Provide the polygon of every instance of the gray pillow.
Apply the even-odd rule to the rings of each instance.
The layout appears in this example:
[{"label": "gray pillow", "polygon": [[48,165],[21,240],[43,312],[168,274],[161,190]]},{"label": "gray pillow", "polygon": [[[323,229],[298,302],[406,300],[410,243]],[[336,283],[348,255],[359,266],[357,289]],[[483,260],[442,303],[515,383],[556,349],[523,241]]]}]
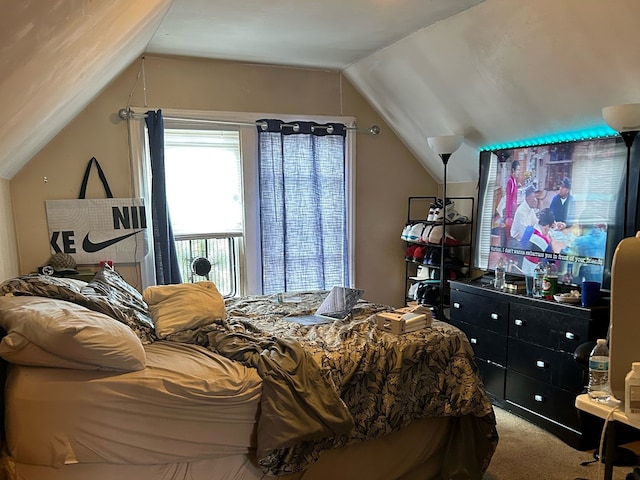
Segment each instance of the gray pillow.
[{"label": "gray pillow", "polygon": [[0,355],[8,361],[29,365],[35,365],[70,368],[75,362],[84,365],[86,369],[126,371],[144,370],[146,358],[142,343],[130,328],[122,323],[106,315],[67,301],[38,297],[5,295],[0,298],[0,325],[8,334],[0,344]]}]

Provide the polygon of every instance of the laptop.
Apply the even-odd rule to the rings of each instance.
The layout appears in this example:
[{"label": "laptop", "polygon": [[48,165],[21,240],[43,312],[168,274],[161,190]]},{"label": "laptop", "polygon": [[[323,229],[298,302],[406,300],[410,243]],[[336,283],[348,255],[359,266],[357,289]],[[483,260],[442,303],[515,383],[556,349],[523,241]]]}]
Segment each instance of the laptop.
[{"label": "laptop", "polygon": [[337,320],[344,320],[349,316],[353,308],[359,300],[364,292],[364,290],[337,286],[334,286],[314,314],[310,315],[289,316],[284,319],[308,326],[322,324],[331,323]]}]

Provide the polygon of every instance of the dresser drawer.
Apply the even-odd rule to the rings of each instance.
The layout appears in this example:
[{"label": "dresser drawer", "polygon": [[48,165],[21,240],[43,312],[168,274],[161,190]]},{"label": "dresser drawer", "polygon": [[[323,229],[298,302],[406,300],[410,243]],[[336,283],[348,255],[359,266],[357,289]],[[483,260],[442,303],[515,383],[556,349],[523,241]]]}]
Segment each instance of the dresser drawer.
[{"label": "dresser drawer", "polygon": [[452,319],[480,326],[481,327],[501,334],[506,335],[509,306],[508,302],[453,289],[450,294],[450,315]]},{"label": "dresser drawer", "polygon": [[476,360],[485,388],[488,393],[501,400],[504,400],[505,396],[505,389],[506,369],[503,367],[487,361],[477,358]]},{"label": "dresser drawer", "polygon": [[511,304],[508,326],[510,337],[527,341],[572,354],[579,345],[588,340],[589,324],[589,319],[577,317],[552,310],[520,304]]},{"label": "dresser drawer", "polygon": [[464,322],[460,322],[452,319],[451,324],[457,327],[465,333],[473,349],[475,357],[495,363],[503,367],[506,366],[507,340],[506,336],[485,329],[475,325]]},{"label": "dresser drawer", "polygon": [[532,378],[578,394],[584,389],[584,371],[578,364],[572,356],[566,353],[556,351],[537,345],[509,338],[508,345],[507,368]]},{"label": "dresser drawer", "polygon": [[580,429],[580,419],[575,403],[576,394],[558,388],[546,383],[538,381],[512,371],[508,369],[506,385],[506,401],[517,405],[532,411],[542,416],[574,429]]}]

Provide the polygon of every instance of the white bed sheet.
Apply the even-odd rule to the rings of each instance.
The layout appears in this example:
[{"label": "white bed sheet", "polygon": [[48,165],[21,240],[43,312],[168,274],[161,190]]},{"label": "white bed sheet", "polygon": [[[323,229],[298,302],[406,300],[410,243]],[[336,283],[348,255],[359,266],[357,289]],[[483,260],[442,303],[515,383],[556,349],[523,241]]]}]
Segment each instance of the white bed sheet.
[{"label": "white bed sheet", "polygon": [[13,460],[24,464],[59,467],[65,464],[84,463],[133,464],[145,465],[187,462],[245,454],[255,446],[255,422],[258,414],[261,391],[261,380],[256,371],[197,346],[162,341],[145,346],[148,366],[142,371],[126,373],[12,366],[7,381],[6,430],[8,450]]}]

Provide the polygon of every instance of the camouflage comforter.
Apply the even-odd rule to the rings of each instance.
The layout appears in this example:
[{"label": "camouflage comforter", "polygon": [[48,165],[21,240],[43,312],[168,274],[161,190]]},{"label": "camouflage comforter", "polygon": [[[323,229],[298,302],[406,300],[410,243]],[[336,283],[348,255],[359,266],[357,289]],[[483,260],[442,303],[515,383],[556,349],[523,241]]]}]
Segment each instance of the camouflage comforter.
[{"label": "camouflage comforter", "polygon": [[[198,344],[257,369],[263,380],[261,414],[258,423],[258,461],[266,474],[279,475],[299,471],[317,459],[323,450],[372,439],[401,429],[416,418],[448,416],[454,420],[443,464],[442,478],[480,479],[488,466],[498,440],[492,407],[486,395],[467,338],[456,327],[435,320],[432,327],[402,335],[386,334],[375,327],[374,313],[390,308],[364,301],[358,303],[351,318],[344,321],[307,327],[287,320],[286,316],[313,313],[327,292],[302,292],[283,295],[282,302],[266,295],[227,300],[227,318],[206,326],[174,334],[169,340]],[[44,296],[71,301],[108,314],[132,327],[145,344],[156,340],[143,299],[114,272],[105,270],[86,286],[78,286],[63,279],[33,275],[11,279],[0,286],[0,294],[9,293]]]},{"label": "camouflage comforter", "polygon": [[[229,328],[279,338],[293,338],[302,346],[329,379],[353,418],[354,428],[347,434],[330,437],[318,441],[299,443],[291,448],[276,450],[259,461],[275,474],[314,460],[322,450],[381,436],[404,427],[417,418],[447,416],[460,419],[456,434],[474,436],[476,452],[456,450],[461,446],[452,442],[449,451],[451,473],[443,472],[443,478],[480,478],[487,467],[497,441],[492,405],[486,396],[468,340],[458,329],[444,322],[434,321],[432,327],[402,335],[383,332],[375,327],[374,313],[390,308],[360,300],[353,312],[352,318],[345,321],[307,327],[287,320],[287,316],[313,313],[327,292],[305,292],[284,295],[282,304],[271,297],[257,296],[228,300],[227,305]],[[453,472],[460,468],[459,459],[461,454],[468,460],[477,454],[476,471],[456,477]]]}]

